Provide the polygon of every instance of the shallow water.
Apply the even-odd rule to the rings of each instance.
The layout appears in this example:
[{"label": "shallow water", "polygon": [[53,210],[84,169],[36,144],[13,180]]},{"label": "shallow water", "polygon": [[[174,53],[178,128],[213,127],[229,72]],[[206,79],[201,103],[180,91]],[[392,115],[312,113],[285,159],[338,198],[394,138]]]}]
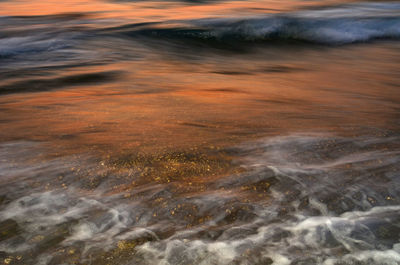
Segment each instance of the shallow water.
[{"label": "shallow water", "polygon": [[400,2],[312,1],[102,1],[0,1],[0,262],[7,264],[345,264],[400,264],[400,217],[399,213],[400,105]]}]

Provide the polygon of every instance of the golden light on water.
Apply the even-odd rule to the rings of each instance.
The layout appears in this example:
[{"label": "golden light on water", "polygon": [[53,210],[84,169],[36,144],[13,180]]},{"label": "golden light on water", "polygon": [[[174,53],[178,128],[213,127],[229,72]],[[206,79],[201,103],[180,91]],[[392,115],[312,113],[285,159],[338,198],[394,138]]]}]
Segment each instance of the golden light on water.
[{"label": "golden light on water", "polygon": [[238,264],[335,264],[396,264],[400,262],[398,250],[399,225],[399,114],[399,19],[397,2],[359,3],[355,1],[168,1],[46,1],[4,0],[0,5],[0,263],[21,265],[96,264],[103,265],[146,264]]}]

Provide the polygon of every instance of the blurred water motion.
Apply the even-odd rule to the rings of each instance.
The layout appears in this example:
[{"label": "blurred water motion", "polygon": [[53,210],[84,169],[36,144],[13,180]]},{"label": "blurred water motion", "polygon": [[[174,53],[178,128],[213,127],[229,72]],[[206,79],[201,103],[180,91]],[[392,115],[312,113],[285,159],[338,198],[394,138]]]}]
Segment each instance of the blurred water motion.
[{"label": "blurred water motion", "polygon": [[400,264],[399,168],[400,6],[399,2],[308,1],[37,1],[0,1],[0,263],[11,264],[254,264]]}]

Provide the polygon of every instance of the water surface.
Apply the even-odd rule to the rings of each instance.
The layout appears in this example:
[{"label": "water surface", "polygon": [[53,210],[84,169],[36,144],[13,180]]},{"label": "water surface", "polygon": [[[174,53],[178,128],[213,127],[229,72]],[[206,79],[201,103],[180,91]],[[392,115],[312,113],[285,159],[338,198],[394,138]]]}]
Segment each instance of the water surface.
[{"label": "water surface", "polygon": [[0,1],[0,261],[7,264],[303,264],[400,264],[399,114],[400,106],[400,3],[380,1],[137,1],[15,1]]}]

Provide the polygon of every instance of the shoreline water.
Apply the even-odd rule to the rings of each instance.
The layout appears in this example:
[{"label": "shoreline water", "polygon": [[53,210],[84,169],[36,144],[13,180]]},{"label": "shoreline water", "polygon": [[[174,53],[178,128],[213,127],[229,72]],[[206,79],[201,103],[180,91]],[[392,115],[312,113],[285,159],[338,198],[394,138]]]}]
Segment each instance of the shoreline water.
[{"label": "shoreline water", "polygon": [[388,265],[400,263],[399,168],[400,55],[398,2],[306,1],[161,2],[145,1],[68,1],[62,4],[43,0],[33,3],[0,0],[0,221],[0,263],[25,265],[98,264],[181,264],[277,264],[281,265],[320,264],[328,265],[361,264]]},{"label": "shoreline water", "polygon": [[[16,264],[61,264],[66,262],[80,264],[130,264],[134,262],[140,264],[214,263],[227,264],[242,262],[288,264],[292,262],[309,262],[321,264],[337,264],[357,261],[384,264],[398,261],[396,249],[398,200],[397,179],[399,153],[396,136],[347,138],[324,134],[296,134],[259,140],[251,144],[243,144],[230,152],[236,159],[218,157],[223,151],[211,151],[215,154],[207,157],[205,152],[164,155],[153,157],[139,156],[97,161],[84,156],[47,159],[41,160],[35,152],[39,146],[28,142],[3,144],[1,148],[2,168],[2,198],[0,214],[3,239],[0,244],[1,251]],[[282,244],[289,244],[290,248],[282,248]],[[305,257],[301,251],[309,251]],[[231,172],[231,166],[238,168]],[[3,176],[9,176],[8,182]]]}]

